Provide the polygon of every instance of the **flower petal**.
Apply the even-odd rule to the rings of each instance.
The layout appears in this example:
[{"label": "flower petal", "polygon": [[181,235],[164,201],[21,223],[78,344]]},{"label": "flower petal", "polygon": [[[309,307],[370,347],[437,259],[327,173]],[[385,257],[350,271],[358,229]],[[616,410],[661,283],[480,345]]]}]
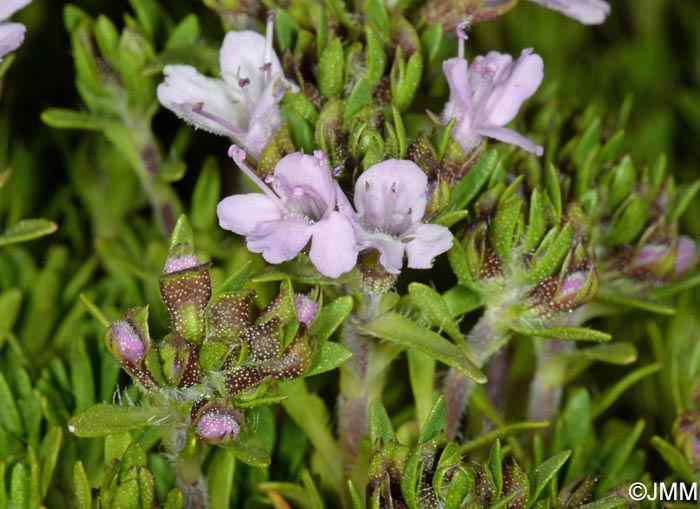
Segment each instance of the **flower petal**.
[{"label": "flower petal", "polygon": [[[513,119],[524,101],[534,94],[542,81],[544,64],[540,56],[532,53],[532,48],[524,49],[517,61],[510,65],[499,69],[498,74],[494,79],[494,87],[483,107],[483,113],[479,115],[480,121],[478,126],[485,125],[505,125]],[[491,54],[496,52],[492,52],[487,55],[487,60]]]},{"label": "flower petal", "polygon": [[277,164],[274,171],[274,176],[278,178],[287,192],[291,192],[294,188],[299,187],[318,203],[319,201],[325,204],[325,210],[320,211],[322,215],[327,210],[334,210],[336,202],[336,184],[327,166],[321,163],[316,157],[295,152],[284,157]]},{"label": "flower petal", "polygon": [[392,274],[399,274],[403,266],[403,262],[405,250],[405,245],[400,239],[381,233],[377,233],[361,236],[361,250],[368,249],[376,249],[380,254],[379,261],[386,271]]},{"label": "flower petal", "polygon": [[[198,73],[194,67],[182,65],[169,65],[164,68],[165,81],[157,87],[157,95],[160,103],[191,124],[216,134],[236,137],[247,128],[249,118],[245,106],[233,96],[223,81],[219,79],[208,78]],[[199,103],[203,103],[203,110],[209,114],[219,118],[232,125],[231,129],[193,111],[193,107]],[[235,131],[236,126],[240,131]]]},{"label": "flower petal", "polygon": [[313,226],[312,244],[309,253],[310,259],[319,272],[328,277],[335,278],[355,267],[358,252],[353,229],[348,220],[338,212],[333,212],[325,219],[317,223]]},{"label": "flower petal", "polygon": [[22,43],[24,39],[24,35],[26,30],[25,26],[19,23],[0,23],[0,62],[2,62],[4,56],[5,56],[19,47]]},{"label": "flower petal", "polygon": [[360,222],[369,234],[379,231],[395,236],[399,236],[411,226],[422,219],[425,210],[427,198],[426,194],[428,183],[425,173],[412,161],[391,159],[374,165],[361,174],[356,183],[354,201],[355,207],[360,218]]},{"label": "flower petal", "polygon": [[525,150],[539,156],[543,155],[543,146],[538,145],[519,133],[510,129],[503,127],[482,127],[477,130],[481,135],[491,138],[521,147]]},{"label": "flower petal", "polygon": [[[256,32],[250,31],[232,31],[227,33],[220,51],[220,66],[223,78],[230,88],[242,92],[239,81],[245,79],[249,80],[247,91],[252,102],[257,103],[265,87],[265,74],[262,69],[265,62],[267,47],[266,37]],[[278,58],[274,51],[270,50],[269,54],[271,67],[267,72],[270,77],[278,74],[282,75],[282,69]]]},{"label": "flower petal", "polygon": [[586,25],[601,24],[610,13],[610,5],[606,2],[602,0],[529,0],[551,9],[558,11],[567,16],[575,19],[581,23]]},{"label": "flower petal", "polygon": [[0,3],[0,21],[8,19],[11,16],[16,12],[30,4],[31,0],[2,0]]},{"label": "flower petal", "polygon": [[441,225],[431,224],[422,224],[416,231],[414,235],[414,239],[406,244],[406,252],[408,260],[408,268],[424,269],[432,267],[434,258],[450,249],[453,243],[453,236],[449,229]]},{"label": "flower petal", "polygon": [[223,199],[217,206],[217,213],[219,220],[219,224],[222,228],[244,236],[255,235],[263,223],[282,220],[282,212],[272,200],[263,194],[255,193],[235,195]]},{"label": "flower petal", "polygon": [[450,96],[442,115],[442,119],[444,123],[448,123],[450,119],[455,118],[459,120],[464,117],[472,117],[472,94],[468,77],[468,68],[467,61],[462,58],[452,58],[447,60],[443,64],[443,69],[450,91]]},{"label": "flower petal", "polygon": [[302,220],[292,220],[285,219],[277,221],[260,224],[254,233],[246,238],[247,247],[251,252],[262,253],[263,258],[269,263],[276,264],[293,259],[307,244],[313,232],[312,226]]}]

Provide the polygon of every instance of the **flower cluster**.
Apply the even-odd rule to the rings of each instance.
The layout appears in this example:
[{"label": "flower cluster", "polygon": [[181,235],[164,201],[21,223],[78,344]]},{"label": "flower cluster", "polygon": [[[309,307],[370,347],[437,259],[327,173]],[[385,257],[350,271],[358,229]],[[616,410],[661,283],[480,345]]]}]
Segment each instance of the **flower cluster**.
[{"label": "flower cluster", "polygon": [[[164,71],[166,79],[158,88],[158,97],[162,104],[195,126],[236,139],[228,154],[262,193],[235,195],[222,200],[217,210],[221,227],[246,237],[247,248],[273,265],[293,259],[308,246],[310,260],[322,275],[335,278],[356,266],[358,254],[369,251],[378,251],[380,265],[388,274],[399,274],[406,258],[408,268],[431,268],[434,257],[450,249],[453,236],[445,226],[425,223],[426,208],[432,191],[425,171],[411,160],[388,159],[370,166],[355,181],[353,207],[333,175],[325,153],[317,149],[313,156],[300,153],[288,154],[277,162],[273,173],[262,181],[245,160],[249,153],[256,161],[282,124],[279,104],[285,92],[298,93],[298,87],[285,79],[279,61],[272,48],[272,16],[268,17],[267,38],[253,32],[228,32],[221,50],[221,68],[223,80],[203,77],[190,66],[167,66]],[[503,127],[514,118],[522,103],[535,92],[543,78],[543,61],[528,48],[515,62],[509,55],[493,52],[475,58],[470,68],[464,56],[465,22],[456,28],[460,41],[459,56],[446,61],[442,66],[450,88],[450,96],[442,115],[443,124],[456,120],[452,135],[466,153],[473,151],[485,136],[517,145],[540,156],[543,149],[518,133]]]},{"label": "flower cluster", "polygon": [[434,257],[446,251],[452,244],[452,235],[446,227],[422,223],[427,203],[428,180],[423,171],[413,162],[406,160],[387,160],[368,168],[356,182],[353,208],[333,176],[324,153],[317,150],[314,156],[296,153],[285,156],[276,166],[274,174],[267,177],[264,183],[245,162],[245,152],[233,145],[229,154],[243,171],[264,192],[227,197],[220,203],[217,210],[221,227],[246,237],[248,250],[261,254],[269,263],[279,263],[293,259],[311,241],[309,257],[319,272],[329,277],[337,277],[354,268],[359,251],[374,249],[380,253],[380,262],[388,273],[399,274],[406,256],[410,268],[430,268]]},{"label": "flower cluster", "polygon": [[18,48],[23,42],[26,29],[24,25],[20,23],[8,22],[5,21],[17,11],[23,8],[29,4],[32,0],[3,0],[0,4],[0,62],[2,62],[4,57]]},{"label": "flower cluster", "polygon": [[161,293],[172,322],[172,333],[159,343],[150,338],[148,324],[148,307],[131,308],[124,319],[112,323],[105,336],[106,345],[124,369],[145,389],[154,394],[165,394],[197,386],[205,387],[206,397],[194,396],[190,411],[190,422],[194,432],[202,441],[212,444],[229,444],[235,440],[244,424],[244,415],[238,408],[242,401],[248,403],[268,393],[271,382],[300,376],[311,367],[315,347],[309,329],[317,314],[318,304],[306,296],[292,294],[291,288],[283,286],[278,297],[256,318],[253,310],[255,295],[253,290],[229,289],[212,293],[208,264],[202,264],[186,242],[173,246],[166,262],[160,280]]}]

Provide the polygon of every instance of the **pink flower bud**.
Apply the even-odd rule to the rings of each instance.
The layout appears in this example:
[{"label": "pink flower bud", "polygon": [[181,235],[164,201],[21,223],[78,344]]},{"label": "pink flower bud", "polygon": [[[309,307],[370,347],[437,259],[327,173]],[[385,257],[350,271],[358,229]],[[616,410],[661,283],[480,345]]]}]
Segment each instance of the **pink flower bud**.
[{"label": "pink flower bud", "polygon": [[298,321],[308,325],[315,317],[318,309],[318,305],[315,301],[304,295],[300,294],[295,294],[294,299],[297,316]]},{"label": "pink flower bud", "polygon": [[201,440],[210,445],[223,444],[232,442],[237,436],[240,430],[243,416],[227,403],[215,401],[202,400],[194,405],[192,409],[193,425],[195,433]]},{"label": "pink flower bud", "polygon": [[132,325],[125,321],[119,321],[112,324],[110,331],[110,344],[114,353],[122,360],[126,360],[135,365],[141,361],[145,353],[145,348],[143,340],[139,334]]}]

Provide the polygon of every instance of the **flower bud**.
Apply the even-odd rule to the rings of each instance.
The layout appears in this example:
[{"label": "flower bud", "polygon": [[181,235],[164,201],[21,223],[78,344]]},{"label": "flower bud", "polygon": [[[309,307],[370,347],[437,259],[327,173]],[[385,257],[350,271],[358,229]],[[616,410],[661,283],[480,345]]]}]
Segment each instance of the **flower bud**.
[{"label": "flower bud", "polygon": [[298,321],[307,325],[309,325],[314,319],[318,310],[318,303],[305,295],[299,294],[294,294],[294,300]]},{"label": "flower bud", "polygon": [[109,346],[112,351],[119,359],[127,362],[133,365],[138,365],[145,355],[146,347],[142,338],[132,325],[123,320],[113,323],[110,327],[108,335]]},{"label": "flower bud", "polygon": [[211,283],[207,264],[200,264],[191,247],[187,244],[177,244],[171,251],[166,261],[164,272],[160,279],[160,289],[165,304],[170,314],[174,328],[178,335],[190,343],[198,344],[202,341],[205,330],[204,314],[211,295]]},{"label": "flower bud", "polygon": [[157,389],[159,385],[154,376],[149,372],[145,362],[146,357],[151,347],[147,321],[148,313],[147,307],[130,308],[125,319],[112,323],[105,334],[105,343],[108,349],[112,353],[119,363],[131,376],[135,378],[147,389],[152,390]]},{"label": "flower bud", "polygon": [[243,415],[232,407],[229,402],[203,399],[194,404],[191,411],[191,419],[193,428],[196,435],[204,442],[210,445],[228,444],[234,441],[238,435],[243,421]]}]

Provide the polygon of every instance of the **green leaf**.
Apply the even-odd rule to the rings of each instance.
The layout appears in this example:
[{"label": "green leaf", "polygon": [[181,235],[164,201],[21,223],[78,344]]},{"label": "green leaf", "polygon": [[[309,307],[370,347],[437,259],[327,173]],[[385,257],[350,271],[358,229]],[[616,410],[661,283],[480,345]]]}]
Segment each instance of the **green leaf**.
[{"label": "green leaf", "polygon": [[196,228],[201,229],[206,229],[211,227],[215,223],[216,217],[216,207],[220,197],[220,190],[221,186],[218,165],[214,157],[208,157],[203,165],[193,191],[192,198],[192,203],[190,215],[192,225]]},{"label": "green leaf", "polygon": [[534,189],[531,196],[527,235],[523,247],[524,252],[529,252],[535,250],[546,233],[547,219],[542,197],[539,189]]},{"label": "green leaf", "polygon": [[700,180],[697,180],[685,188],[682,193],[676,199],[673,208],[667,219],[671,222],[678,220],[693,201],[700,190]]},{"label": "green leaf", "polygon": [[219,448],[214,451],[207,472],[207,476],[208,480],[207,484],[209,496],[208,498],[210,507],[229,507],[234,484],[235,458],[229,451],[223,448]]},{"label": "green leaf", "polygon": [[573,242],[573,228],[571,223],[568,223],[560,230],[556,227],[550,230],[542,242],[536,254],[530,269],[530,276],[533,281],[541,281],[559,272],[561,264],[570,250]]},{"label": "green leaf", "polygon": [[446,304],[450,311],[451,316],[456,318],[464,315],[479,308],[483,305],[480,295],[478,293],[460,285],[456,285],[445,292],[442,296]]},{"label": "green leaf", "polygon": [[411,320],[397,313],[389,312],[370,322],[358,327],[362,332],[391,341],[409,348],[415,348],[428,354],[447,365],[453,367],[461,373],[479,383],[485,383],[486,377],[467,356],[461,349],[438,334],[419,326]]},{"label": "green leaf", "polygon": [[[381,38],[377,33],[372,24],[368,24],[365,28],[366,37],[365,60],[366,69],[365,80],[371,86],[377,85],[381,80],[383,76],[387,61],[386,53]],[[376,4],[377,0],[369,0]],[[372,17],[370,20],[375,21]]]},{"label": "green leaf", "polygon": [[44,219],[25,219],[20,221],[0,235],[0,247],[11,244],[28,241],[54,233],[58,227],[57,223]]},{"label": "green leaf", "polygon": [[357,488],[351,479],[347,479],[347,485],[351,500],[352,504],[352,509],[366,509],[363,499],[359,492]]},{"label": "green leaf", "polygon": [[[596,294],[595,299],[604,303],[620,305],[654,313],[664,315],[674,315],[676,312],[675,308],[656,302],[641,299],[626,295],[617,294],[610,290],[602,287]],[[663,297],[651,291],[650,294],[656,297]],[[700,284],[700,279],[697,283]],[[668,288],[665,285],[664,289]]]},{"label": "green leaf", "polygon": [[424,314],[428,319],[433,327],[443,330],[458,344],[463,342],[463,338],[460,329],[456,322],[452,319],[452,315],[447,305],[440,294],[432,288],[421,283],[414,282],[410,284],[408,288],[411,301],[415,308]]},{"label": "green leaf", "polygon": [[392,104],[400,111],[404,111],[411,105],[421,80],[423,68],[422,56],[420,52],[413,53],[405,64],[400,45],[397,50],[390,76],[392,96]]},{"label": "green leaf", "polygon": [[184,505],[184,496],[182,492],[179,488],[172,488],[168,493],[166,500],[164,509],[183,509]]},{"label": "green leaf", "polygon": [[627,365],[637,361],[637,350],[633,344],[626,342],[615,342],[613,343],[606,343],[587,348],[583,348],[557,355],[551,357],[547,362],[558,363],[565,359],[570,360],[574,360],[597,361],[617,365]]},{"label": "green leaf", "polygon": [[547,168],[545,174],[545,188],[550,201],[554,207],[555,216],[553,219],[554,225],[560,222],[563,207],[562,202],[561,189],[559,183],[558,174],[556,168],[550,164]]},{"label": "green leaf", "polygon": [[392,425],[386,410],[380,400],[374,400],[370,403],[369,414],[369,424],[370,436],[372,443],[393,441],[394,442],[398,442]]},{"label": "green leaf", "polygon": [[173,29],[168,36],[165,46],[166,50],[188,49],[196,45],[200,36],[200,25],[197,16],[193,14],[189,14],[182,19]]},{"label": "green leaf", "polygon": [[607,237],[608,242],[614,246],[619,246],[633,242],[643,231],[647,222],[648,212],[648,206],[642,198],[635,195],[619,208],[615,212],[611,221],[610,230]]},{"label": "green leaf", "polygon": [[367,80],[362,78],[357,81],[348,98],[345,111],[345,118],[348,119],[357,113],[366,106],[373,104],[373,100],[370,86]]},{"label": "green leaf", "polygon": [[339,326],[344,323],[349,314],[351,313],[354,306],[354,302],[351,296],[346,295],[338,298],[329,304],[323,306],[310,328],[310,333],[317,336],[319,343],[327,341]]},{"label": "green leaf", "polygon": [[68,423],[68,427],[71,432],[80,437],[98,437],[120,433],[148,425],[159,425],[161,420],[169,415],[169,410],[157,407],[149,407],[145,406],[131,407],[99,403],[74,416]]},{"label": "green leaf", "polygon": [[693,469],[686,458],[678,449],[662,438],[658,436],[653,436],[650,441],[652,445],[658,452],[664,460],[672,469],[675,473],[679,475],[684,482],[690,483],[694,483],[696,479]]},{"label": "green leaf", "polygon": [[307,377],[333,370],[341,366],[353,356],[353,352],[346,347],[338,343],[330,342],[327,341],[320,344],[315,356],[311,368],[302,376]]},{"label": "green leaf", "polygon": [[529,475],[531,489],[530,502],[526,507],[531,507],[532,505],[568,459],[571,455],[571,451],[566,450],[559,453],[535,468]]},{"label": "green leaf", "polygon": [[338,38],[335,38],[327,44],[320,57],[318,66],[319,72],[318,83],[321,93],[328,99],[341,96],[344,85],[344,56],[342,44]]},{"label": "green leaf", "polygon": [[0,370],[0,427],[18,435],[22,434],[23,427],[19,411],[15,399],[7,382],[2,372]]},{"label": "green leaf", "polygon": [[436,362],[434,358],[425,353],[415,349],[407,349],[406,353],[408,362],[410,384],[413,393],[416,410],[416,418],[417,422],[425,422],[433,406],[433,398]]},{"label": "green leaf", "polygon": [[603,475],[597,486],[598,492],[604,493],[625,480],[624,477],[623,469],[630,459],[633,453],[636,444],[639,440],[644,429],[644,420],[638,420],[633,429],[629,430],[616,444],[614,451],[608,458],[605,464],[601,468]]},{"label": "green leaf", "polygon": [[55,469],[62,444],[63,430],[61,427],[55,426],[50,428],[43,441],[43,460],[41,470],[41,493],[42,499],[46,497]]},{"label": "green leaf", "polygon": [[642,379],[659,371],[662,367],[661,363],[655,363],[637,369],[627,375],[604,392],[594,403],[592,409],[592,414],[594,418],[599,416],[606,410],[630,387]]},{"label": "green leaf", "polygon": [[516,435],[531,431],[545,428],[549,426],[549,422],[544,421],[540,422],[522,422],[501,426],[473,440],[464,443],[460,448],[460,451],[463,455],[491,444],[495,440],[510,437],[508,436]]},{"label": "green leaf", "polygon": [[10,493],[11,507],[14,509],[30,509],[31,487],[31,480],[30,473],[26,466],[22,463],[17,463],[12,470],[10,486]]},{"label": "green leaf", "polygon": [[583,341],[591,341],[598,342],[611,340],[612,336],[603,332],[591,329],[580,327],[567,327],[543,329],[526,329],[518,327],[511,327],[513,331],[523,335],[534,337],[542,337],[562,340]]},{"label": "green leaf", "polygon": [[270,465],[271,459],[260,436],[251,428],[246,425],[239,433],[233,442],[222,447],[230,452],[238,459],[244,463],[256,467],[264,468]]},{"label": "green leaf", "polygon": [[73,492],[76,498],[78,509],[91,509],[92,505],[92,500],[91,487],[84,468],[82,461],[76,461],[74,468],[73,481]]},{"label": "green leaf", "polygon": [[440,395],[431,410],[421,429],[419,437],[419,443],[426,443],[441,432],[447,432],[446,411],[446,404],[444,396]]},{"label": "green leaf", "polygon": [[182,214],[178,219],[171,235],[169,247],[171,249],[178,244],[188,244],[192,247],[194,247],[194,235],[189,221],[186,215]]},{"label": "green leaf", "polygon": [[116,124],[114,120],[109,119],[87,112],[58,108],[50,108],[41,112],[41,120],[48,126],[59,129],[76,129],[94,131],[99,131]]},{"label": "green leaf", "polygon": [[488,181],[497,166],[498,160],[498,154],[496,150],[491,150],[484,153],[466,175],[451,191],[450,202],[448,206],[448,210],[460,210],[465,208],[478,194],[481,189]]}]

